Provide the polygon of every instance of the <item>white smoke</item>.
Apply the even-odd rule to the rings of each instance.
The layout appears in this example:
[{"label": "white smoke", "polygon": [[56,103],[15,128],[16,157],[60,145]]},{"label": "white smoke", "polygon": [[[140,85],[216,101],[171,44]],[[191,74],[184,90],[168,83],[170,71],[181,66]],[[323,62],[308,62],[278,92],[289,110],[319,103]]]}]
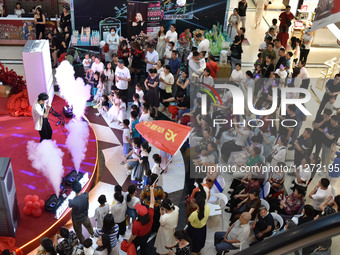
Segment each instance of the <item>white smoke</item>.
[{"label": "white smoke", "polygon": [[66,126],[66,127],[69,132],[68,136],[66,140],[66,145],[72,156],[72,158],[76,171],[79,172],[81,162],[85,158],[85,154],[87,149],[87,145],[89,136],[89,130],[88,123],[84,121],[78,120],[73,119],[73,120],[69,122]]},{"label": "white smoke", "polygon": [[60,150],[56,144],[56,141],[48,140],[43,140],[40,144],[33,141],[28,141],[27,145],[28,159],[32,161],[32,166],[41,173],[49,180],[52,185],[56,195],[59,196],[60,188],[61,181],[64,174],[63,161],[62,159],[64,154],[61,149]]},{"label": "white smoke", "polygon": [[74,70],[72,65],[67,61],[63,61],[56,70],[55,76],[60,89],[60,93],[65,99],[69,105],[73,107],[73,113],[76,118],[80,119],[84,114],[87,100],[91,97],[91,85],[85,85],[83,80],[80,78],[74,79]]}]

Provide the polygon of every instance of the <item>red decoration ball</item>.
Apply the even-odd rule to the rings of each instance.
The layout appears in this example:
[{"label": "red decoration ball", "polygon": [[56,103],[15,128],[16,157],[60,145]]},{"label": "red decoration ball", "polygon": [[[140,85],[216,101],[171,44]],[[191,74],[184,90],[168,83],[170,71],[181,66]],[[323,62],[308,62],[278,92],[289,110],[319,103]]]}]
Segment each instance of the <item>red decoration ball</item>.
[{"label": "red decoration ball", "polygon": [[32,213],[32,208],[25,206],[23,210],[24,214],[27,215],[31,215]]},{"label": "red decoration ball", "polygon": [[33,201],[31,202],[34,202],[39,201],[39,196],[35,195],[33,195]]},{"label": "red decoration ball", "polygon": [[33,203],[33,209],[37,209],[40,208],[40,203],[41,202],[37,201]]},{"label": "red decoration ball", "polygon": [[41,209],[42,207],[43,209],[45,205],[45,201],[41,199],[39,201]]},{"label": "red decoration ball", "polygon": [[24,199],[24,202],[27,203],[28,201],[32,201],[32,195],[26,195]]},{"label": "red decoration ball", "polygon": [[35,217],[40,217],[42,213],[42,210],[39,208],[34,208],[32,211],[32,215]]},{"label": "red decoration ball", "polygon": [[32,208],[33,204],[32,201],[28,201],[26,204],[26,207],[31,208]]}]

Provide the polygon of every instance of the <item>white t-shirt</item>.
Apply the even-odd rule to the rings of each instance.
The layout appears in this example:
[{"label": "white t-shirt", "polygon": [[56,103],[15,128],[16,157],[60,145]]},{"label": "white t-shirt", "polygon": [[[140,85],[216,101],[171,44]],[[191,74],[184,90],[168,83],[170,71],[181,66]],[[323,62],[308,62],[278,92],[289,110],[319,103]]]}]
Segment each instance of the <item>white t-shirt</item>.
[{"label": "white t-shirt", "polygon": [[92,59],[91,58],[87,59],[84,58],[82,64],[83,62],[83,66],[86,67],[90,67],[91,65]]},{"label": "white t-shirt", "polygon": [[307,42],[311,42],[307,44],[303,44],[305,45],[305,49],[310,49],[312,40],[313,40],[313,36],[312,33],[309,37],[308,34],[304,34],[303,38],[301,38]]},{"label": "white t-shirt", "polygon": [[178,35],[176,31],[172,32],[171,31],[172,30],[167,31],[166,36],[164,37],[169,39],[169,41],[174,42],[175,46],[174,44],[174,49],[178,48],[177,47],[177,43]]},{"label": "white t-shirt", "polygon": [[115,223],[118,223],[116,224],[123,222],[125,220],[126,214],[127,206],[125,201],[123,201],[123,203],[116,202],[116,203],[112,205],[111,210],[111,212],[114,217]]},{"label": "white t-shirt", "polygon": [[93,72],[97,72],[102,73],[104,70],[104,65],[101,61],[98,65],[96,62],[94,62],[91,67],[91,68]]},{"label": "white t-shirt", "polygon": [[[122,69],[117,66],[115,72],[116,77],[125,78],[130,79],[131,78],[129,69],[128,68],[124,66],[124,68]],[[128,89],[128,81],[124,80],[118,80],[118,82],[116,82],[116,87],[121,90],[125,90]]]},{"label": "white t-shirt", "polygon": [[207,77],[206,78],[203,74],[201,77],[201,82],[207,85],[209,85],[213,87],[214,87],[214,80],[210,75]]},{"label": "white t-shirt", "polygon": [[139,122],[148,121],[150,121],[150,113],[149,112],[147,113],[142,112],[140,118],[139,117]]},{"label": "white t-shirt", "polygon": [[302,67],[300,70],[300,74],[298,76],[299,78],[304,79],[309,79],[309,75],[305,67]]},{"label": "white t-shirt", "polygon": [[131,209],[135,209],[135,205],[139,203],[140,203],[140,199],[138,197],[134,196],[133,196],[129,202],[127,202],[127,207]]},{"label": "white t-shirt", "polygon": [[126,138],[126,137],[130,137],[130,130],[128,128],[124,128],[123,131],[123,143],[129,143],[129,142]]},{"label": "white t-shirt", "polygon": [[306,183],[298,183],[297,178],[295,178],[295,183],[300,186],[305,187],[307,187],[309,179],[311,178],[311,170],[309,166],[306,168],[304,168],[300,165],[298,168],[298,172],[300,176],[300,178]]},{"label": "white t-shirt", "polygon": [[261,43],[259,47],[259,50],[263,50],[267,49],[267,45],[265,41]]},{"label": "white t-shirt", "polygon": [[320,206],[325,199],[331,195],[332,195],[332,187],[329,185],[327,189],[328,190],[324,190],[320,188],[319,187],[315,194],[312,195],[313,203],[313,208],[316,210],[321,211]]},{"label": "white t-shirt", "polygon": [[160,174],[162,170],[160,166],[158,165],[160,164],[155,163],[151,171],[153,175],[154,174],[157,174],[159,177],[158,183],[156,183],[160,186],[163,186],[163,175]]},{"label": "white t-shirt", "polygon": [[141,104],[143,102],[143,98],[144,94],[143,90],[137,91],[136,89],[136,93],[139,94],[139,100]]},{"label": "white t-shirt", "polygon": [[239,84],[240,84],[240,83],[244,77],[242,70],[236,71],[238,70],[234,69],[231,74],[231,80]]},{"label": "white t-shirt", "polygon": [[97,224],[97,228],[102,228],[103,226],[103,220],[106,215],[109,214],[110,208],[110,206],[106,203],[104,207],[98,207],[95,209],[95,213],[94,218],[96,220]]},{"label": "white t-shirt", "polygon": [[[166,76],[164,72],[163,71],[160,75],[160,78],[164,78],[163,79],[166,83],[170,83],[173,84],[174,82],[174,78],[172,74],[170,73],[167,75]],[[159,88],[164,90],[167,86],[171,86],[170,87],[173,85],[168,85],[163,82],[160,82],[159,84]]]},{"label": "white t-shirt", "polygon": [[[148,51],[146,55],[146,57],[148,61],[153,63],[157,63],[158,59],[159,61],[159,56],[156,50],[155,50],[151,53]],[[151,69],[153,66],[153,64],[147,63],[146,70],[148,73],[149,69]]]},{"label": "white t-shirt", "polygon": [[208,39],[204,39],[199,43],[198,48],[198,52],[206,51],[205,58],[207,58],[209,54],[210,47],[210,43]]}]

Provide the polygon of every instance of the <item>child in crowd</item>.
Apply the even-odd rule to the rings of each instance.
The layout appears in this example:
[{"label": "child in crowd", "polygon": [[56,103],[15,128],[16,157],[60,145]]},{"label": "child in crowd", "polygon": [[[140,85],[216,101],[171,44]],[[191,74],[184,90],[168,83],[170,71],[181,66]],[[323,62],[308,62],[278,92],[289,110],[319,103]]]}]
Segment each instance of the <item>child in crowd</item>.
[{"label": "child in crowd", "polygon": [[126,155],[125,160],[120,163],[126,166],[126,172],[129,176],[131,174],[131,170],[132,170],[138,165],[139,161],[139,157],[141,150],[141,146],[142,142],[141,138],[137,137],[136,137],[132,139],[132,147],[133,149]]},{"label": "child in crowd", "polygon": [[136,83],[135,88],[135,93],[139,94],[139,99],[141,104],[143,103],[143,99],[144,93],[142,89],[142,85],[140,83]]},{"label": "child in crowd", "polygon": [[268,28],[274,28],[274,29],[276,36],[279,32],[279,26],[277,26],[277,22],[278,22],[276,18],[275,17],[272,21],[272,25]]},{"label": "child in crowd", "polygon": [[90,79],[89,83],[91,86],[92,87],[91,92],[92,97],[94,97],[96,94],[98,89],[97,87],[99,83],[100,72],[99,74],[99,72],[95,72],[93,76],[94,77]]},{"label": "child in crowd", "polygon": [[96,222],[97,228],[102,228],[103,226],[103,220],[106,215],[109,214],[110,207],[109,206],[106,202],[107,202],[106,197],[105,195],[100,195],[98,199],[100,206],[95,209],[95,213],[94,218]]},{"label": "child in crowd", "polygon": [[139,162],[139,166],[136,170],[134,174],[134,179],[139,182],[142,181],[142,176],[146,169],[150,169],[150,166],[148,158],[151,150],[151,148],[148,143],[149,142],[144,142],[142,145],[141,153],[140,155]]},{"label": "child in crowd", "polygon": [[119,234],[120,235],[124,236],[126,231],[126,213],[127,209],[126,202],[122,193],[123,192],[115,192],[114,196],[115,202],[112,206],[111,208],[111,212],[114,217],[115,224],[116,223],[119,227],[119,231],[117,235],[117,239],[119,238]]},{"label": "child in crowd", "polygon": [[254,63],[254,69],[256,70],[257,65],[261,65],[262,61],[262,53],[258,53],[257,55],[257,59]]},{"label": "child in crowd", "polygon": [[111,122],[113,122],[118,119],[119,112],[120,108],[120,97],[119,93],[114,93],[114,96],[110,95],[109,98],[112,103],[112,105],[108,112],[108,116],[111,118]]},{"label": "child in crowd", "polygon": [[91,238],[88,238],[84,240],[84,255],[93,255],[95,251],[95,250],[92,245],[93,245],[93,242]]},{"label": "child in crowd", "polygon": [[207,162],[208,157],[207,154],[207,150],[202,150],[200,155],[198,159],[194,159],[193,161],[195,165],[199,165]]},{"label": "child in crowd", "polygon": [[131,114],[131,116],[133,123],[132,121],[131,132],[131,137],[133,138],[140,137],[140,133],[138,131],[135,127],[139,122],[138,117],[138,113],[137,111],[133,111],[129,114]]},{"label": "child in crowd", "polygon": [[135,93],[133,96],[133,105],[139,106],[137,107],[140,108],[141,107],[140,96],[138,93]]},{"label": "child in crowd", "polygon": [[128,119],[124,119],[123,122],[123,127],[124,125],[123,132],[123,149],[124,157],[126,157],[130,150],[130,131],[129,127],[130,121]]},{"label": "child in crowd", "polygon": [[112,68],[112,63],[110,62],[106,62],[105,68],[103,73],[106,77],[104,84],[105,86],[105,93],[109,93],[111,91],[113,84],[114,79],[115,77],[114,70]]},{"label": "child in crowd", "polygon": [[98,104],[100,100],[100,99],[105,93],[104,80],[105,82],[106,76],[103,74],[102,73],[99,77],[99,81],[98,82],[96,94],[94,95],[94,99],[92,103]]},{"label": "child in crowd", "polygon": [[139,117],[139,110],[138,106],[134,105],[131,106],[130,117],[130,122],[129,129],[130,127],[130,132],[132,132],[132,124],[133,120],[131,116],[131,112],[136,111]]},{"label": "child in crowd", "polygon": [[147,121],[151,121],[151,119],[149,109],[150,108],[148,104],[146,102],[144,105],[143,103],[142,109],[141,116],[140,114],[139,122]]},{"label": "child in crowd", "polygon": [[159,186],[163,186],[163,175],[161,173],[162,169],[161,168],[161,162],[162,160],[160,155],[158,154],[154,154],[153,156],[153,160],[155,164],[154,164],[152,169],[151,172],[152,174],[156,174],[160,177],[159,178],[158,182],[157,182]]},{"label": "child in crowd", "polygon": [[293,55],[293,53],[291,52],[287,52],[286,55],[286,70],[288,75],[291,73],[292,67],[291,59]]},{"label": "child in crowd", "polygon": [[120,99],[119,107],[118,118],[117,116],[118,123],[120,126],[125,118],[126,112],[126,102],[127,100],[125,96],[122,96]]},{"label": "child in crowd", "polygon": [[86,53],[82,63],[83,63],[84,71],[87,73],[89,70],[91,66],[92,60],[91,61],[89,53]]},{"label": "child in crowd", "polygon": [[107,113],[109,109],[109,100],[108,96],[104,95],[100,98],[100,99],[99,103],[97,105],[93,106],[93,108],[97,108],[98,109],[98,113],[95,114],[98,116],[103,115]]},{"label": "child in crowd", "polygon": [[139,183],[138,188],[139,189],[143,190],[145,186],[150,185],[151,183],[151,177],[152,173],[150,169],[146,169],[144,173],[143,181]]},{"label": "child in crowd", "polygon": [[135,205],[139,203],[140,203],[140,199],[135,195],[137,195],[136,186],[134,185],[130,185],[128,188],[128,194],[126,199],[127,203],[127,212],[126,210],[127,221],[130,227],[130,218],[132,219],[132,223],[136,220],[137,216],[137,212],[135,208]]}]

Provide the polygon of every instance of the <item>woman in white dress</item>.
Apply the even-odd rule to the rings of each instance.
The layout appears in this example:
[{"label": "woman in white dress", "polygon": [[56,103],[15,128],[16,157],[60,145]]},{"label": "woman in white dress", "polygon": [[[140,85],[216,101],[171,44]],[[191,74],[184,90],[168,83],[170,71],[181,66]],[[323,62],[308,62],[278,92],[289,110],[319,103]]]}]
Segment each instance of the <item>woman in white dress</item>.
[{"label": "woman in white dress", "polygon": [[119,123],[117,124],[121,124],[126,117],[125,114],[126,116],[126,98],[120,98],[119,109],[118,115],[117,119]]},{"label": "woman in white dress", "polygon": [[160,29],[157,35],[158,40],[156,48],[156,50],[159,55],[159,59],[163,59],[164,54],[167,43],[165,41],[165,37],[166,31],[165,33],[165,28],[162,24],[160,27]]},{"label": "woman in white dress", "polygon": [[156,238],[155,243],[156,252],[159,254],[168,254],[169,250],[165,248],[165,246],[169,247],[175,243],[174,235],[176,227],[177,227],[178,221],[179,208],[172,203],[170,199],[166,198],[162,202],[160,206],[160,214],[161,212],[160,221],[160,227],[157,234]]},{"label": "woman in white dress", "polygon": [[112,89],[113,81],[115,77],[114,71],[112,69],[112,65],[110,61],[106,62],[106,66],[103,73],[108,78],[106,78],[104,83],[105,87],[105,94],[108,95],[109,95]]},{"label": "woman in white dress", "polygon": [[255,23],[255,30],[261,23],[261,22],[263,14],[264,9],[266,8],[268,4],[268,0],[257,0],[256,2],[256,6]]},{"label": "woman in white dress", "polygon": [[111,117],[111,122],[117,120],[119,112],[120,104],[120,99],[117,93],[114,93],[114,96],[111,96],[110,94],[109,98],[112,103],[112,105],[107,114],[110,119]]}]

